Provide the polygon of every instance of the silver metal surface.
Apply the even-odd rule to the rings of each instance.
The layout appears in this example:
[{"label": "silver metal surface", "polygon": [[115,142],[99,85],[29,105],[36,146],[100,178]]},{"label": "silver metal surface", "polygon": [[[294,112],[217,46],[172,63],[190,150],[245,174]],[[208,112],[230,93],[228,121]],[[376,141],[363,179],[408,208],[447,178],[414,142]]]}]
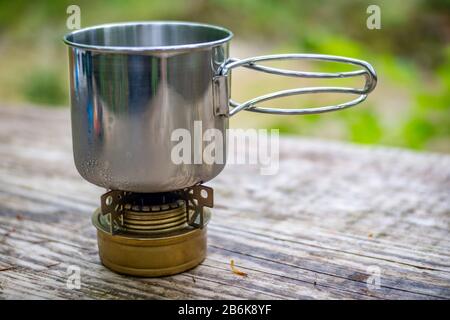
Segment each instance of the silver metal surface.
[{"label": "silver metal surface", "polygon": [[209,48],[228,42],[233,36],[232,32],[224,28],[212,25],[199,23],[171,21],[153,21],[151,22],[133,22],[106,24],[90,27],[75,31],[66,35],[63,39],[66,44],[72,47],[92,51],[108,53],[138,53],[187,52]]},{"label": "silver metal surface", "polygon": [[[152,22],[146,23],[108,25],[80,30],[66,36],[65,40],[69,45],[72,135],[75,164],[80,174],[90,182],[108,189],[138,192],[159,192],[183,189],[211,179],[221,172],[225,164],[174,164],[171,159],[171,150],[179,141],[171,141],[171,136],[175,129],[183,128],[192,133],[192,139],[200,140],[194,134],[194,121],[201,121],[203,131],[215,128],[225,133],[228,126],[228,117],[215,115],[213,104],[213,79],[219,68],[228,58],[228,41],[233,35],[224,29],[201,24]],[[228,109],[228,101],[224,99],[223,103]],[[200,141],[204,149],[207,142]],[[226,156],[226,145],[222,153]]]},{"label": "silver metal surface", "polygon": [[[240,60],[228,58],[228,46],[233,33],[223,28],[204,24],[184,22],[138,22],[97,26],[76,31],[65,36],[64,40],[69,46],[72,133],[75,164],[81,175],[90,182],[108,189],[136,192],[162,192],[184,189],[210,180],[220,173],[226,163],[176,164],[171,159],[172,148],[179,142],[171,139],[172,133],[177,129],[186,129],[195,141],[205,148],[207,143],[194,134],[195,121],[201,121],[203,133],[209,129],[219,129],[225,138],[229,117],[242,110],[281,114],[312,114],[343,109],[361,103],[376,84],[376,74],[372,67],[364,61],[333,56],[296,54],[265,56]],[[338,78],[358,76],[366,76],[366,83],[364,89],[332,87],[301,88],[276,92],[239,104],[230,100],[230,71],[238,65],[264,72],[286,76],[321,78]],[[309,109],[279,109],[256,107],[258,103],[289,95],[326,92],[357,94],[358,98],[340,105]],[[308,59],[332,61],[352,64],[365,68],[357,71],[336,73],[303,72],[278,69],[255,64],[259,62],[281,59]],[[224,161],[226,158],[226,139],[223,145]]]}]

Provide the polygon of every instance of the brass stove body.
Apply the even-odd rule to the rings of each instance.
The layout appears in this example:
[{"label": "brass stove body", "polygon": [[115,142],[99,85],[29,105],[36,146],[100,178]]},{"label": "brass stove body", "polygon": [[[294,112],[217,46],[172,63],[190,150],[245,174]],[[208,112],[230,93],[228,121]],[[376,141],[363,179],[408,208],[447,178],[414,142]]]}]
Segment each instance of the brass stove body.
[{"label": "brass stove body", "polygon": [[110,191],[102,196],[102,206],[93,213],[92,221],[97,230],[99,253],[102,263],[111,270],[119,273],[137,276],[154,277],[176,274],[195,267],[205,259],[207,248],[207,224],[210,220],[211,212],[206,206],[213,207],[213,194],[211,188],[199,185],[181,191],[164,193],[141,194],[119,191]]}]

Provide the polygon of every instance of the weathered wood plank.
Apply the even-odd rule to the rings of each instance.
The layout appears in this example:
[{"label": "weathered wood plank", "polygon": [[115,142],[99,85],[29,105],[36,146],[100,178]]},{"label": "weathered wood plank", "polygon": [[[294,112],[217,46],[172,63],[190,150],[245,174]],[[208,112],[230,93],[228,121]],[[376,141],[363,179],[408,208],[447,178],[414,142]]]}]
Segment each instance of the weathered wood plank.
[{"label": "weathered wood plank", "polygon": [[[320,140],[286,138],[281,140],[280,170],[277,176],[260,176],[256,167],[231,165],[209,184],[216,190],[216,203],[209,229],[209,248],[207,260],[197,268],[176,276],[153,279],[132,278],[115,274],[101,266],[97,254],[95,230],[90,223],[90,216],[103,190],[87,183],[78,175],[73,165],[68,110],[60,110],[19,107],[0,107],[0,298],[89,299],[131,299],[166,298],[246,299],[450,299],[450,156],[414,152],[388,148],[370,148]],[[81,290],[71,290],[66,287],[67,269],[71,264],[81,267]],[[366,285],[370,265],[381,269],[381,287],[373,290]],[[244,277],[232,274],[229,264],[232,258],[248,276]]]}]

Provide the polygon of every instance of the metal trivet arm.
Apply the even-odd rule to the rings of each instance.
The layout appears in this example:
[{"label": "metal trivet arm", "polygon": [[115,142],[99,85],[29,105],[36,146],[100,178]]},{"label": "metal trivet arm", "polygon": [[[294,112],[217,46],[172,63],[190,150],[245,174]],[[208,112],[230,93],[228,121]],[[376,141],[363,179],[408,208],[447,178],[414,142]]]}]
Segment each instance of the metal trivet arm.
[{"label": "metal trivet arm", "polygon": [[124,205],[127,201],[128,196],[132,193],[129,192],[116,190],[112,190],[107,192],[101,196],[101,211],[102,215],[110,215],[110,234],[116,234],[116,228],[118,231],[123,224],[123,213]]},{"label": "metal trivet arm", "polygon": [[[186,189],[180,192],[180,196],[184,199],[186,205],[186,209],[187,221],[189,225],[198,228],[202,229],[205,225],[205,214],[204,207],[212,208],[214,203],[213,190],[212,188],[201,185],[197,185]],[[196,222],[197,218],[199,218],[199,222]],[[189,215],[192,210],[193,214]]]}]

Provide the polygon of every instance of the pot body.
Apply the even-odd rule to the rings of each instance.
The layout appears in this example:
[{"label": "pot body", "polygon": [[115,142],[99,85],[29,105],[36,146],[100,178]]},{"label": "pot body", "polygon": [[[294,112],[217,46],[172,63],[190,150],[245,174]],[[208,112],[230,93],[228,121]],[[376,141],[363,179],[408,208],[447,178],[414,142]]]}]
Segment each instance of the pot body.
[{"label": "pot body", "polygon": [[[162,192],[180,189],[208,181],[220,173],[225,166],[226,152],[226,140],[222,145],[223,159],[221,163],[174,163],[172,156],[173,149],[181,140],[173,141],[172,133],[177,129],[186,129],[190,134],[190,143],[192,150],[200,146],[203,150],[208,143],[204,141],[200,135],[193,133],[200,120],[202,133],[209,129],[215,129],[221,132],[224,138],[228,124],[228,116],[216,113],[215,108],[228,110],[228,98],[225,94],[220,102],[214,96],[214,86],[228,86],[227,81],[214,82],[218,70],[228,57],[228,41],[217,45],[189,50],[138,52],[112,52],[69,46],[71,112],[73,147],[75,165],[81,176],[90,182],[104,188],[136,192]],[[224,92],[228,92],[228,88],[220,88]]]}]

